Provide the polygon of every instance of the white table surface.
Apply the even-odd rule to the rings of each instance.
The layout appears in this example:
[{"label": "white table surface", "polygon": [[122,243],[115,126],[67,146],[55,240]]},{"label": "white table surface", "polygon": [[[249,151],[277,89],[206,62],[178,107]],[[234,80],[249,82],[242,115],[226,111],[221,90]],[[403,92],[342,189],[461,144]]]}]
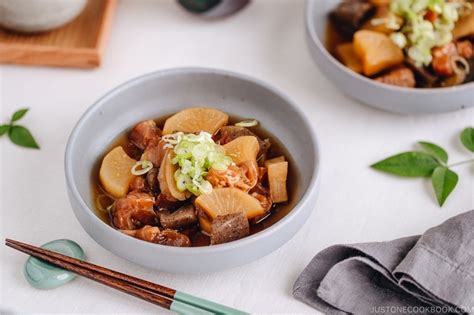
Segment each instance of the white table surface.
[{"label": "white table surface", "polygon": [[[474,168],[470,166],[459,167],[460,180],[457,188],[442,209],[436,205],[429,181],[422,179],[399,179],[373,171],[367,166],[389,155],[413,148],[414,142],[420,139],[431,140],[448,148],[453,162],[471,157],[458,143],[457,136],[461,129],[474,123],[474,109],[436,115],[400,116],[372,109],[347,98],[332,84],[325,79],[312,61],[305,46],[303,24],[304,1],[276,0],[256,0],[239,14],[218,21],[205,21],[185,13],[172,0],[120,0],[103,64],[96,70],[82,70],[13,66],[1,66],[0,71],[0,118],[5,121],[15,109],[26,106],[32,109],[21,122],[31,129],[41,146],[41,151],[27,150],[12,145],[5,138],[0,139],[1,177],[0,203],[1,239],[8,237],[39,245],[58,238],[69,238],[81,244],[91,261],[194,294],[255,313],[316,313],[313,309],[292,298],[291,289],[297,276],[316,253],[332,244],[387,240],[420,233],[452,216],[474,208],[473,191]],[[319,137],[322,149],[322,182],[319,199],[309,220],[297,235],[279,250],[253,263],[224,272],[194,276],[166,274],[132,264],[104,250],[87,235],[73,215],[66,193],[63,165],[63,156],[68,136],[79,117],[96,99],[118,84],[146,72],[179,66],[200,66],[220,68],[244,73],[264,80],[284,91],[308,114]],[[0,245],[1,281],[0,308],[29,313],[103,313],[156,314],[163,311],[151,305],[84,279],[78,279],[67,285],[51,291],[40,291],[29,286],[23,278],[22,269],[26,256]]]}]

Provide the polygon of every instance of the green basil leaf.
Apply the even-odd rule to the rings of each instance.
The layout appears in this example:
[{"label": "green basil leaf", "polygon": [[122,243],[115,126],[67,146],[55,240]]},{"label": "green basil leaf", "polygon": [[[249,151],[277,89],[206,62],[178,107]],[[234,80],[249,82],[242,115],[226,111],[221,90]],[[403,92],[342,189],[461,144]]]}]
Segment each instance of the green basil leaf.
[{"label": "green basil leaf", "polygon": [[446,151],[444,149],[437,145],[433,143],[421,141],[418,142],[425,152],[430,154],[437,159],[442,162],[447,163],[448,159],[448,155]]},{"label": "green basil leaf", "polygon": [[381,171],[400,176],[411,177],[423,177],[430,176],[436,167],[440,166],[440,163],[432,155],[422,152],[411,151],[413,152],[406,152],[396,155],[390,157],[374,164],[371,167]]},{"label": "green basil leaf", "polygon": [[24,109],[17,110],[12,116],[11,121],[12,122],[18,121],[19,120],[27,113],[29,109],[28,108],[24,108]]},{"label": "green basil leaf", "polygon": [[474,152],[474,128],[470,127],[468,127],[463,130],[460,136],[460,139],[462,143],[466,148],[472,152]]},{"label": "green basil leaf", "polygon": [[7,133],[10,129],[10,125],[6,124],[2,125],[0,125],[0,136],[2,136]]},{"label": "green basil leaf", "polygon": [[14,125],[15,126],[11,126],[9,133],[9,137],[13,143],[23,147],[39,149],[39,147],[29,130],[22,126]]},{"label": "green basil leaf", "polygon": [[446,167],[440,166],[435,169],[432,175],[432,183],[436,196],[439,205],[442,206],[450,194],[454,189],[458,181],[458,175]]}]

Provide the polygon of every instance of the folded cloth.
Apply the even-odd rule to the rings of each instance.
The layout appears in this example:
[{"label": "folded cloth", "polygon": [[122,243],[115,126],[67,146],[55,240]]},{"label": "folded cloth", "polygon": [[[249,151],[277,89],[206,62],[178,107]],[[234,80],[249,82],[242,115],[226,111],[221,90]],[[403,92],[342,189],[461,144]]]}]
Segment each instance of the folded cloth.
[{"label": "folded cloth", "polygon": [[474,313],[474,210],[452,218],[418,236],[407,237],[387,242],[368,243],[332,246],[317,254],[301,274],[294,285],[293,294],[296,298],[326,314],[443,314]]}]

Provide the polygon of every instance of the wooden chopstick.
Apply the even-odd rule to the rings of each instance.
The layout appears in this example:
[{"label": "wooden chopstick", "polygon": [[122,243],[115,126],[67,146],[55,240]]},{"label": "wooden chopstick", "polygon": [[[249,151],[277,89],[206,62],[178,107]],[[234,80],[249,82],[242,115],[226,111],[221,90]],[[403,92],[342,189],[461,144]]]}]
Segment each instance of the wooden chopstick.
[{"label": "wooden chopstick", "polygon": [[39,253],[10,242],[7,239],[6,245],[35,257],[39,258],[47,262],[60,267],[66,270],[71,271],[82,276],[103,284],[132,295],[167,309],[170,309],[171,304],[171,300],[134,287],[114,279],[101,274],[97,274],[80,267],[75,266],[69,263],[50,257],[45,254]]},{"label": "wooden chopstick", "polygon": [[183,314],[249,314],[244,312],[216,303],[203,299],[151,282],[131,276],[112,270],[45,249],[34,246],[10,239],[6,239],[4,243],[8,246],[67,270],[71,271],[85,277],[144,300],[167,309]]}]

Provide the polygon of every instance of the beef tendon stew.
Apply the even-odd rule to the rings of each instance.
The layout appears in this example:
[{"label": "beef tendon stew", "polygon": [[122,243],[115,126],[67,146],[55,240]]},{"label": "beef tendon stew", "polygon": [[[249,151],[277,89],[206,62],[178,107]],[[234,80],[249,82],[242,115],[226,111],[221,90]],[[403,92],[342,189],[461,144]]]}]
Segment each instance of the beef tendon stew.
[{"label": "beef tendon stew", "polygon": [[447,87],[463,84],[474,81],[474,0],[344,0],[330,14],[326,41],[329,51],[342,63],[351,70],[382,83],[411,88],[417,87],[422,88]]},{"label": "beef tendon stew", "polygon": [[164,245],[185,247],[220,244],[243,238],[268,226],[282,216],[278,209],[289,205],[289,194],[286,189],[289,169],[288,155],[283,153],[275,139],[270,139],[260,131],[257,120],[248,120],[230,124],[228,114],[209,108],[187,108],[160,122],[152,120],[142,121],[136,124],[126,137],[107,153],[100,163],[99,169],[94,171],[94,194],[97,210],[105,221],[124,234],[146,241]]}]

